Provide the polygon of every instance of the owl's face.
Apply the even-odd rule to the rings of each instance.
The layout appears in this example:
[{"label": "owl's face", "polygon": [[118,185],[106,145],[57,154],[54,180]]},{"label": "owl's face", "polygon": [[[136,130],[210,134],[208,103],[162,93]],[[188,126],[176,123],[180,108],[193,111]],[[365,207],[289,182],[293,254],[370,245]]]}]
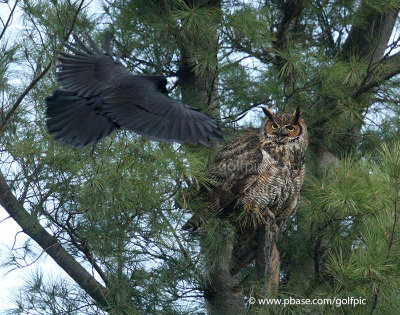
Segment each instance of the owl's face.
[{"label": "owl's face", "polygon": [[275,114],[271,111],[269,109],[263,108],[265,114],[267,119],[263,125],[263,135],[265,139],[278,144],[286,144],[295,141],[301,137],[305,131],[306,127],[304,121],[300,117],[300,112],[299,107],[291,114],[279,113]]}]

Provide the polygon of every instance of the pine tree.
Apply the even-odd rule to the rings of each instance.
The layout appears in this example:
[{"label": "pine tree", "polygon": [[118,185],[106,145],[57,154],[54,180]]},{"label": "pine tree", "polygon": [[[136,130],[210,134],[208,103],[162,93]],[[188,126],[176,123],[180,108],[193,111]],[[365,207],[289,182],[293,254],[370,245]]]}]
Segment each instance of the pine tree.
[{"label": "pine tree", "polygon": [[[44,271],[31,275],[16,298],[16,314],[155,314],[203,314],[264,314],[287,313],[394,314],[399,312],[399,185],[400,157],[398,84],[399,62],[397,24],[399,1],[262,1],[182,0],[50,1],[32,0],[28,1],[1,1],[12,17],[20,13],[24,27],[13,30],[5,18],[0,34],[0,81],[2,105],[0,109],[0,204],[32,240],[19,249],[10,249],[9,268],[33,261],[45,251],[72,278],[44,280]],[[124,131],[117,132],[92,148],[72,150],[52,140],[45,128],[45,98],[56,87],[55,76],[56,52],[73,31],[83,37],[88,33],[100,44],[107,29],[113,34],[113,45],[128,68],[134,73],[163,74],[168,78],[170,94],[220,120],[226,128],[226,138],[251,126],[260,127],[263,106],[276,110],[290,110],[299,104],[310,132],[311,143],[306,162],[307,174],[299,207],[281,235],[278,245],[281,255],[281,277],[278,298],[366,298],[366,305],[296,305],[286,306],[249,304],[249,297],[265,298],[265,283],[253,262],[234,275],[230,272],[232,244],[235,240],[235,230],[221,218],[214,218],[201,235],[192,235],[180,230],[190,213],[204,211],[205,203],[192,195],[197,188],[208,184],[206,165],[221,145],[209,149],[185,145],[155,143]]]}]

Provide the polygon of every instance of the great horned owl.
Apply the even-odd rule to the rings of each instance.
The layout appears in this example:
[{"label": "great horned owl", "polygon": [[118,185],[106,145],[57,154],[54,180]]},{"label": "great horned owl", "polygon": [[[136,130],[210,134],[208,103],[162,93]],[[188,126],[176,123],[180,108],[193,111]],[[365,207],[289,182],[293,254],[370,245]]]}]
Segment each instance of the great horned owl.
[{"label": "great horned owl", "polygon": [[[237,137],[221,151],[217,154],[210,166],[210,176],[216,183],[205,193],[208,204],[208,211],[202,223],[196,215],[184,226],[185,229],[196,228],[211,216],[235,217],[235,221],[240,225],[239,238],[233,250],[234,265],[232,271],[237,272],[242,267],[254,259],[259,245],[257,235],[260,231],[258,227],[262,226],[270,241],[269,256],[274,255],[274,246],[278,233],[288,218],[295,210],[303,180],[305,172],[305,154],[308,144],[308,136],[306,124],[300,116],[299,106],[292,114],[274,113],[268,109],[263,109],[266,116],[265,120],[261,128],[243,134]],[[242,214],[237,216],[237,212]],[[243,219],[238,221],[238,217]]]}]

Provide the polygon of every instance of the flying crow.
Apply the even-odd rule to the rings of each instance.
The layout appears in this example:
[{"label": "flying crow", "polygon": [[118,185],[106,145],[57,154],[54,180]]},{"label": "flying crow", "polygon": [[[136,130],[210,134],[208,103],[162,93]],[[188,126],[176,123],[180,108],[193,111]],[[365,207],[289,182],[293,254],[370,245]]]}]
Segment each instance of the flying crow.
[{"label": "flying crow", "polygon": [[74,44],[64,44],[70,53],[60,52],[57,79],[62,88],[54,91],[53,95],[47,98],[47,128],[56,140],[75,148],[87,145],[93,145],[116,129],[123,127],[152,140],[167,142],[174,142],[209,145],[211,140],[220,140],[223,134],[216,121],[187,105],[166,96],[166,78],[158,76],[132,75],[118,60],[114,59],[110,47],[110,37],[106,35],[105,46],[105,52],[101,51],[89,36],[89,48],[74,34]]}]

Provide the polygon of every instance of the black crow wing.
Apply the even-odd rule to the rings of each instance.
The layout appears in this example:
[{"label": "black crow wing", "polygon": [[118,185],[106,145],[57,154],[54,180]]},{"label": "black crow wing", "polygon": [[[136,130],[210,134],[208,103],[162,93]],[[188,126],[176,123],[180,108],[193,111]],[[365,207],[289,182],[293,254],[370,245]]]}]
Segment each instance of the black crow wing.
[{"label": "black crow wing", "polygon": [[[106,53],[102,52],[89,37],[90,49],[75,36],[75,46],[65,44],[71,53],[61,53],[60,59],[61,63],[58,67],[57,79],[63,88],[74,92],[80,97],[88,99],[99,98],[93,109],[108,117],[117,126],[122,126],[150,139],[168,142],[174,141],[178,142],[199,143],[208,146],[210,140],[219,140],[222,135],[221,129],[214,120],[191,107],[178,101],[171,99],[165,93],[167,80],[160,76],[134,76],[120,63],[114,60],[110,51],[109,40],[106,41]],[[70,136],[65,133],[60,138]]]},{"label": "black crow wing", "polygon": [[121,81],[117,86],[104,94],[103,99],[104,103],[103,108],[109,117],[120,125],[150,139],[155,140],[168,142],[172,141],[181,142],[186,142],[194,144],[199,143],[208,146],[210,140],[219,140],[221,137],[221,131],[216,122],[212,119],[187,105],[172,99],[160,91],[159,83],[156,77],[136,76],[130,75],[126,79]]},{"label": "black crow wing", "polygon": [[107,136],[113,131],[119,128],[119,125],[115,124],[110,118],[99,110],[101,106],[101,100],[97,97],[86,98],[78,96],[76,92],[67,90],[57,89],[52,95],[46,99],[47,105],[47,116],[48,118],[46,122],[48,130],[53,137],[63,143],[75,148],[82,147],[86,145],[93,145],[103,138]]},{"label": "black crow wing", "polygon": [[122,78],[130,74],[125,67],[120,63],[114,60],[110,51],[110,45],[108,38],[105,43],[106,53],[102,52],[89,36],[88,38],[91,48],[88,47],[74,34],[75,45],[65,44],[70,53],[60,52],[57,76],[58,81],[64,89],[75,91],[79,96],[88,97],[98,96],[113,85],[115,82],[119,82]]}]

